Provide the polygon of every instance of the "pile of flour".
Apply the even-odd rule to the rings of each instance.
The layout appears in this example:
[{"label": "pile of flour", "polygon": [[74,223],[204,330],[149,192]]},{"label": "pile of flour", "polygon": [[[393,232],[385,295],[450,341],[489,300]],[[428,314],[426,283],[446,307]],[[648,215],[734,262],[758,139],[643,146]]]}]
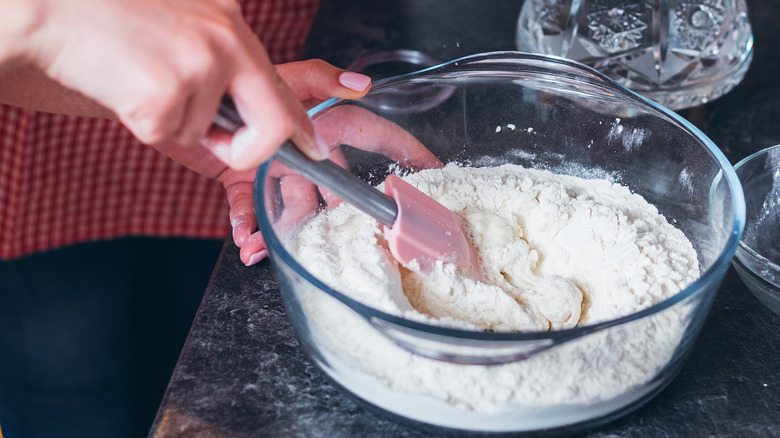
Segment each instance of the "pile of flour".
[{"label": "pile of flour", "polygon": [[[452,163],[441,169],[425,170],[403,178],[464,218],[481,260],[482,277],[479,282],[465,276],[452,265],[439,262],[430,275],[422,275],[416,262],[400,267],[390,254],[378,223],[347,203],[310,219],[289,244],[297,260],[318,279],[356,300],[385,312],[427,323],[472,330],[519,331],[544,331],[595,323],[634,313],[673,295],[699,277],[696,252],[682,232],[671,225],[653,206],[624,187],[601,179],[585,179],[511,165],[486,168],[463,167]],[[394,391],[427,395],[472,410],[491,412],[513,405],[534,406],[565,403],[586,403],[619,395],[629,387],[646,382],[669,361],[686,328],[686,307],[578,339],[519,362],[498,366],[457,365],[416,356],[398,347],[334,299],[314,290],[304,294],[302,305],[318,344],[348,361],[348,365],[377,378]]]}]

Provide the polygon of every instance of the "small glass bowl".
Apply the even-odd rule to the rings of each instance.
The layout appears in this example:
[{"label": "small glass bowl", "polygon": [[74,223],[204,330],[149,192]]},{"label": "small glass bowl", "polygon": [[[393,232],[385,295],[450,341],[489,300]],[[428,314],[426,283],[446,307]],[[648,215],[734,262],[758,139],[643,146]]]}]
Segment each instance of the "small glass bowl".
[{"label": "small glass bowl", "polygon": [[[740,183],[725,156],[701,131],[673,112],[630,91],[590,67],[560,58],[514,52],[497,52],[466,57],[424,70],[376,82],[364,98],[357,100],[332,99],[309,111],[321,134],[351,133],[358,141],[373,133],[380,150],[389,128],[377,130],[372,123],[361,123],[354,115],[389,121],[415,137],[445,163],[453,161],[487,167],[510,163],[582,177],[609,178],[640,194],[686,235],[697,251],[701,276],[674,296],[633,314],[595,324],[561,330],[526,333],[472,331],[438,326],[390,314],[355,300],[316,277],[297,259],[291,245],[299,228],[313,213],[301,214],[300,203],[284,200],[303,191],[288,182],[301,180],[274,160],[259,167],[253,200],[289,316],[302,345],[314,364],[339,386],[379,411],[429,426],[473,432],[509,432],[570,431],[602,424],[632,411],[663,389],[681,369],[693,346],[744,229],[744,200]],[[354,175],[376,185],[399,165],[385,156],[337,143],[333,143]],[[329,208],[320,199],[319,212]]]},{"label": "small glass bowl", "polygon": [[736,164],[735,171],[742,184],[746,203],[746,219],[745,232],[736,250],[735,257],[732,262],[737,272],[752,293],[773,312],[780,315],[780,145],[776,145],[757,152]]}]

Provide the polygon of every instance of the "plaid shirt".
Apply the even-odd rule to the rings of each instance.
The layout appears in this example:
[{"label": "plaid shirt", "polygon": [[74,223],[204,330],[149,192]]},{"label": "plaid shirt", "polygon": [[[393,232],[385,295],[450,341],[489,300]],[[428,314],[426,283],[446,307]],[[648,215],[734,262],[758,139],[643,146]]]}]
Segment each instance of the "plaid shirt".
[{"label": "plaid shirt", "polygon": [[[119,123],[101,119],[50,114],[0,104],[0,259],[8,259],[77,242],[131,235],[224,238],[229,230],[228,206],[224,189],[220,183],[197,174],[141,143]],[[274,64],[296,60],[308,32],[318,5],[318,0],[242,0],[244,18],[261,39]]]}]

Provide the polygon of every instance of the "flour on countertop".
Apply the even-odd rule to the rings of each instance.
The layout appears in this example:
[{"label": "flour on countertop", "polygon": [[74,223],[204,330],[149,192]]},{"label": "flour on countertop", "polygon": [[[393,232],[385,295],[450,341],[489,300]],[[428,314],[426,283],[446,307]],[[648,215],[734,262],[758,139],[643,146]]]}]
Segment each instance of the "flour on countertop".
[{"label": "flour on countertop", "polygon": [[[421,276],[415,263],[400,267],[390,254],[377,222],[346,203],[314,218],[303,227],[292,244],[296,258],[314,276],[352,298],[384,312],[427,323],[472,330],[519,331],[543,331],[596,323],[635,313],[675,294],[699,277],[696,252],[682,232],[671,225],[652,205],[622,186],[600,179],[585,179],[511,165],[486,168],[461,167],[452,163],[442,169],[426,170],[403,178],[464,218],[482,261],[483,278],[479,282],[463,276],[454,265],[439,262],[431,275]],[[509,405],[580,403],[621,394],[627,387],[647,381],[669,360],[685,329],[685,317],[679,312],[668,312],[557,347],[520,362],[491,367],[444,363],[411,354],[394,344],[328,296],[313,291],[302,304],[319,342],[355,362],[351,365],[379,379],[395,391],[428,395],[465,408],[481,411],[495,411]],[[624,370],[617,376],[598,372],[611,366]]]}]

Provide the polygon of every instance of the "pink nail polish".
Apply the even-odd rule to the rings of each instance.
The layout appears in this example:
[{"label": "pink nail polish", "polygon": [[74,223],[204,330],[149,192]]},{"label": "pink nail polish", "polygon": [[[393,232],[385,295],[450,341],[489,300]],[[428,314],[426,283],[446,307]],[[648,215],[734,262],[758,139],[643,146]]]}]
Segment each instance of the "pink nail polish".
[{"label": "pink nail polish", "polygon": [[268,251],[266,250],[262,250],[259,252],[254,254],[250,257],[249,262],[245,265],[247,266],[251,266],[256,264],[268,255]]},{"label": "pink nail polish", "polygon": [[347,71],[340,74],[339,79],[340,84],[349,89],[356,91],[362,91],[366,89],[370,84],[371,80],[368,76],[361,74]]}]

